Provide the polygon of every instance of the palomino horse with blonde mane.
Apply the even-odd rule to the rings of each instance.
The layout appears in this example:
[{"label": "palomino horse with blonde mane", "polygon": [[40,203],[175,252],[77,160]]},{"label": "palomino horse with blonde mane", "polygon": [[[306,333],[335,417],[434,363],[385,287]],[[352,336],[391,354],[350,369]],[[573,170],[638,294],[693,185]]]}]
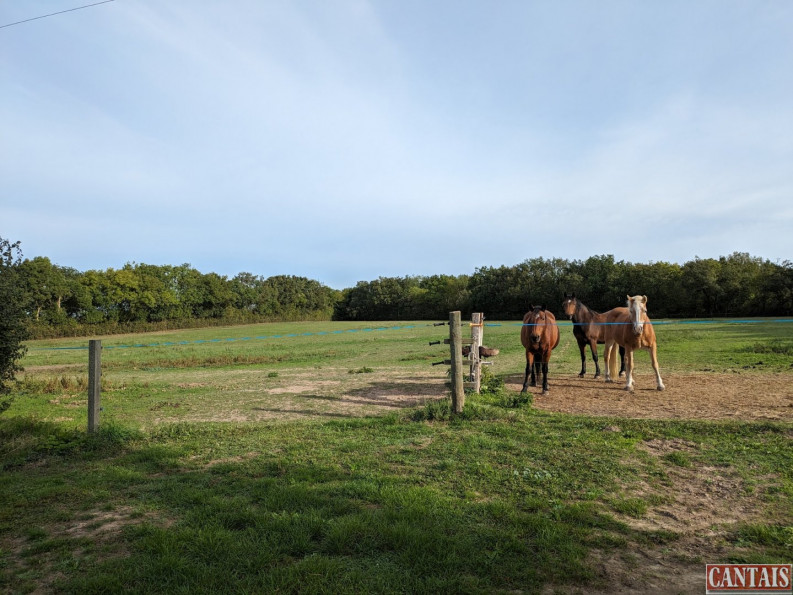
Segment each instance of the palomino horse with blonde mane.
[{"label": "palomino horse with blonde mane", "polygon": [[[552,350],[558,345],[560,338],[559,330],[554,315],[543,306],[530,306],[531,310],[524,316],[521,331],[521,341],[526,351],[526,367],[522,392],[526,392],[529,386],[536,386],[537,377],[542,373],[542,383],[543,395],[548,394],[548,365]],[[529,374],[532,378],[529,384]]]},{"label": "palomino horse with blonde mane", "polygon": [[625,358],[626,380],[625,390],[633,391],[634,350],[643,349],[649,351],[653,368],[656,376],[657,388],[661,392],[665,387],[662,381],[658,365],[656,336],[651,322],[647,315],[647,296],[628,296],[627,307],[616,308],[606,313],[605,332],[604,338],[606,345],[604,357],[606,361],[606,382],[613,382],[613,378],[617,375],[617,346],[623,346],[625,350]]},{"label": "palomino horse with blonde mane", "polygon": [[[601,372],[599,364],[597,345],[604,343],[606,313],[600,313],[592,310],[579,300],[574,293],[565,296],[562,306],[563,311],[573,323],[573,333],[579,347],[581,359],[581,370],[578,377],[584,377],[586,373],[586,359],[585,348],[589,345],[595,367],[594,379],[600,377]],[[621,363],[619,374],[621,377],[624,372],[624,348],[620,346],[619,350]]]}]

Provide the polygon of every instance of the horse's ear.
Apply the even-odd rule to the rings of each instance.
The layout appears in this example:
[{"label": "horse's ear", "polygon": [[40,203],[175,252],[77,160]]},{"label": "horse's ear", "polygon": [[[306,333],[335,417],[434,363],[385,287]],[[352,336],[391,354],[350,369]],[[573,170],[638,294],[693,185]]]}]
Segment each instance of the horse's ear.
[{"label": "horse's ear", "polygon": [[533,311],[535,308],[533,304],[529,304],[529,310]]},{"label": "horse's ear", "polygon": [[646,306],[648,299],[646,295],[641,296],[643,297],[643,300]]},{"label": "horse's ear", "polygon": [[546,310],[546,306],[544,305],[542,305],[541,307],[540,305],[541,311],[545,311]]},{"label": "horse's ear", "polygon": [[576,298],[576,295],[574,291],[571,295],[571,298],[574,299]]}]

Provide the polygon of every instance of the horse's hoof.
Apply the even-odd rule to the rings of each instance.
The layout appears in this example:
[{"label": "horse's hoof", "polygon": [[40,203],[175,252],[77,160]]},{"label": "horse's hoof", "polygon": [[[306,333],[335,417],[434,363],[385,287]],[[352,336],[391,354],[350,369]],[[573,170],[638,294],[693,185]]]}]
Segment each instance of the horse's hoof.
[{"label": "horse's hoof", "polygon": [[632,386],[626,386],[624,390],[628,392],[634,392],[634,387]]},{"label": "horse's hoof", "polygon": [[614,381],[610,378],[606,378],[605,381],[607,383],[613,383]]},{"label": "horse's hoof", "polygon": [[623,377],[625,376],[625,372],[620,372],[619,375],[619,377]]},{"label": "horse's hoof", "polygon": [[533,382],[528,385],[531,387],[535,387],[537,386],[536,382]]},{"label": "horse's hoof", "polygon": [[585,376],[585,372],[580,372],[578,376],[579,378],[583,378]]},{"label": "horse's hoof", "polygon": [[542,395],[547,395],[549,394],[549,390],[546,389],[542,391]]},{"label": "horse's hoof", "polygon": [[657,388],[658,391],[663,391],[665,390],[665,386],[663,385],[659,385]]},{"label": "horse's hoof", "polygon": [[596,373],[593,378],[596,379],[600,378],[601,376],[600,374]]}]

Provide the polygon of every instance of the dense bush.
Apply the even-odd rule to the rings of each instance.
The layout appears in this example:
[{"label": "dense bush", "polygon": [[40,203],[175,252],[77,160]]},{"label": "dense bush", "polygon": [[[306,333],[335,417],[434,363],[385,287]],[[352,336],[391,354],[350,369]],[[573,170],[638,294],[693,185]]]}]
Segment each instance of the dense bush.
[{"label": "dense bush", "polygon": [[[0,236],[0,396],[8,393],[8,383],[14,379],[15,373],[20,370],[18,363],[26,351],[23,342],[27,337],[26,314],[24,307],[25,294],[20,279],[21,250],[18,242],[13,244]],[[10,403],[7,399],[0,398],[0,412],[6,409]]]}]

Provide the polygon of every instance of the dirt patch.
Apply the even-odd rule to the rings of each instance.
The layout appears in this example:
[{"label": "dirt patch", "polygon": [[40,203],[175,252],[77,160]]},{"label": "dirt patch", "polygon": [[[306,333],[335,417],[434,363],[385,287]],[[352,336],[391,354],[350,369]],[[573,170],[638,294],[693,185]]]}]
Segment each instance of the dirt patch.
[{"label": "dirt patch", "polygon": [[99,511],[92,513],[85,519],[76,521],[72,524],[58,529],[59,534],[75,538],[88,537],[95,540],[101,535],[105,535],[118,534],[126,526],[135,522],[132,517],[132,509],[125,507],[111,511]]},{"label": "dirt patch", "polygon": [[[593,551],[590,559],[599,576],[610,587],[601,593],[625,594],[630,593],[704,593],[705,563],[722,561],[735,552],[735,545],[725,541],[735,525],[763,520],[761,496],[747,489],[741,477],[728,469],[703,465],[679,466],[669,462],[669,457],[681,456],[683,461],[689,460],[699,446],[685,440],[652,440],[641,444],[640,449],[660,460],[667,477],[663,487],[643,483],[626,488],[626,497],[662,496],[663,504],[650,506],[647,513],[638,518],[611,513],[641,535],[658,535],[659,544],[629,541],[629,548],[615,552]],[[595,416],[654,419],[744,420],[793,421],[793,377],[788,374],[664,374],[665,391],[657,391],[653,374],[636,377],[636,390],[632,394],[623,389],[624,383],[607,384],[601,379],[574,376],[550,378],[550,394],[543,396],[534,388],[534,407],[544,411]],[[507,388],[519,391],[524,377],[516,375],[507,379]],[[776,478],[768,477],[766,485],[774,485]],[[609,426],[605,431],[617,431],[618,426]]]},{"label": "dirt patch", "polygon": [[305,381],[298,381],[291,384],[270,389],[266,389],[266,392],[273,394],[299,394],[309,392],[316,392],[316,391],[339,385],[340,381],[325,381],[319,380],[311,382],[307,380]]},{"label": "dirt patch", "polygon": [[[694,454],[698,448],[696,444],[682,440],[660,440],[656,439],[638,445],[639,449],[658,459],[665,475],[661,485],[651,485],[644,481],[625,487],[623,497],[662,500],[661,504],[650,506],[645,514],[637,517],[608,510],[610,515],[636,531],[635,535],[628,534],[628,547],[610,551],[594,550],[590,553],[590,562],[603,583],[609,585],[604,591],[586,589],[586,593],[611,594],[646,593],[671,594],[704,592],[706,563],[723,562],[736,552],[736,546],[726,541],[736,525],[763,521],[763,494],[749,489],[738,473],[728,468],[693,463],[688,466],[678,466],[662,459],[676,453]],[[575,588],[568,590],[555,588],[547,592],[582,592]],[[769,476],[765,487],[773,486],[778,478]]]},{"label": "dirt patch", "polygon": [[[91,558],[93,562],[101,559],[127,557],[129,553],[120,539],[121,532],[125,527],[146,522],[152,522],[163,527],[169,527],[173,522],[160,519],[151,514],[136,514],[131,507],[122,506],[112,510],[96,510],[80,514],[80,518],[62,523],[55,523],[47,528],[46,533],[33,538],[18,537],[0,541],[0,547],[6,554],[3,560],[13,574],[36,573],[37,589],[32,593],[45,593],[54,592],[53,585],[66,576],[58,569],[59,561],[56,552],[45,551],[32,557],[25,552],[35,546],[38,539],[53,539],[68,540],[72,545],[72,559],[78,563],[85,558]],[[91,541],[92,547],[88,548],[84,545],[86,540]]]},{"label": "dirt patch", "polygon": [[[602,379],[557,376],[549,378],[550,394],[542,396],[534,387],[534,408],[546,411],[596,416],[657,419],[754,420],[793,421],[793,376],[786,374],[761,375],[757,374],[707,374],[664,375],[665,391],[656,391],[654,375],[638,375],[635,380],[636,388],[633,393],[623,390],[624,381],[607,385]],[[523,379],[522,375],[507,378],[507,388],[520,391]]]},{"label": "dirt patch", "polygon": [[[646,514],[639,518],[615,514],[618,519],[645,535],[667,536],[670,541],[656,546],[645,544],[632,543],[628,549],[617,554],[593,553],[592,557],[599,574],[610,586],[608,593],[650,592],[655,593],[694,593],[704,591],[704,567],[706,563],[724,561],[729,554],[735,555],[735,546],[727,543],[728,534],[736,525],[763,520],[761,496],[747,489],[739,475],[727,469],[704,465],[685,467],[666,465],[664,469],[668,478],[662,490],[666,503],[650,508]],[[665,441],[653,440],[639,447],[657,457],[671,453],[692,451],[693,445],[679,441]],[[634,494],[642,495],[644,491],[640,485]],[[774,483],[774,478],[768,478],[769,485]]]}]

